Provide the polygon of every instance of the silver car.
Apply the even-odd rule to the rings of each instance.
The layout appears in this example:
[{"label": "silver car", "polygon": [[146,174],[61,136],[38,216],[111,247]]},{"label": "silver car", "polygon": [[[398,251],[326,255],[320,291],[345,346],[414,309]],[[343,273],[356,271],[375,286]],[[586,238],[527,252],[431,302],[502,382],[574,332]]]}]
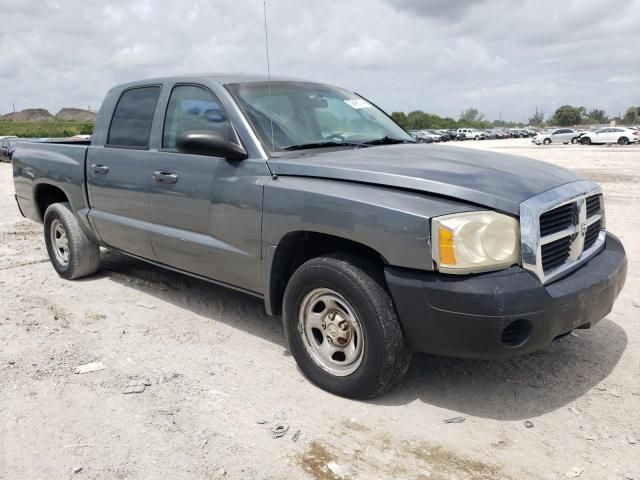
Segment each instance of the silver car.
[{"label": "silver car", "polygon": [[573,138],[577,137],[579,134],[576,130],[567,128],[560,128],[541,133],[540,133],[534,138],[535,142],[534,143],[538,145],[542,144],[547,145],[553,143],[560,143],[567,144],[571,142]]}]

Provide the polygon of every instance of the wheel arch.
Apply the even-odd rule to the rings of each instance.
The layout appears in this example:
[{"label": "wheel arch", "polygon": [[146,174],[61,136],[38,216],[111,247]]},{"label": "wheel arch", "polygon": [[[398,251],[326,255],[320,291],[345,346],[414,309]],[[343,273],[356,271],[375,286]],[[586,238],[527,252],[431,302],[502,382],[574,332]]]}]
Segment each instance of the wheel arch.
[{"label": "wheel arch", "polygon": [[362,243],[341,237],[313,231],[303,230],[289,232],[275,245],[269,247],[263,263],[264,298],[266,311],[271,315],[279,315],[282,311],[282,305],[285,289],[291,276],[299,266],[312,258],[331,253],[348,253],[365,258],[382,270],[388,263],[384,256],[374,249]]},{"label": "wheel arch", "polygon": [[34,186],[34,191],[33,196],[37,214],[41,223],[44,219],[44,215],[48,207],[53,204],[66,202],[70,203],[70,196],[60,187],[51,183],[45,182],[40,182]]}]

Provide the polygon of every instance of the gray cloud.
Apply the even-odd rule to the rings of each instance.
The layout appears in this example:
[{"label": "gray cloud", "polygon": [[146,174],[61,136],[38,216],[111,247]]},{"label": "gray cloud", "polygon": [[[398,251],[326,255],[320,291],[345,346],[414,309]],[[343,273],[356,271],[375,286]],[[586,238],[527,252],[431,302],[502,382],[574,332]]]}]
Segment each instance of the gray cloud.
[{"label": "gray cloud", "polygon": [[480,6],[486,1],[484,0],[391,0],[386,0],[389,4],[395,6],[401,10],[405,10],[410,13],[425,17],[443,18],[452,21],[459,20],[465,16],[467,10]]},{"label": "gray cloud", "polygon": [[[600,107],[613,115],[640,101],[637,88],[640,63],[637,52],[637,26],[640,22],[640,0],[620,2],[613,8],[595,0],[533,1],[484,0],[475,2],[422,0],[366,0],[307,2],[268,0],[272,72],[342,85],[368,97],[389,111],[418,109],[455,117],[466,107],[475,106],[491,118],[527,119],[537,107],[549,114],[562,103]],[[18,109],[41,106],[56,111],[63,106],[98,107],[103,95],[113,84],[146,77],[193,72],[266,72],[261,0],[240,0],[212,2],[181,2],[177,0],[45,0],[0,0],[3,28],[0,32],[0,113],[9,112],[13,101]]]}]

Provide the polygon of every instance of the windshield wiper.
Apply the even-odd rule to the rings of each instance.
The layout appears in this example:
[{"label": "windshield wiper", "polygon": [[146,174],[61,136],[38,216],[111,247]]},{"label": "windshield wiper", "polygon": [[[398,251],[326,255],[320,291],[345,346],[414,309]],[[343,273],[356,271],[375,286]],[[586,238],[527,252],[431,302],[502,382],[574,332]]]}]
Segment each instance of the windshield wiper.
[{"label": "windshield wiper", "polygon": [[366,146],[361,143],[351,142],[345,142],[327,141],[325,142],[316,142],[300,144],[292,145],[283,148],[283,150],[290,151],[308,149],[312,149],[334,147],[346,146],[347,147],[359,147]]},{"label": "windshield wiper", "polygon": [[392,137],[386,136],[381,138],[369,141],[363,142],[364,145],[387,145],[403,143],[417,143],[414,141],[394,138]]}]

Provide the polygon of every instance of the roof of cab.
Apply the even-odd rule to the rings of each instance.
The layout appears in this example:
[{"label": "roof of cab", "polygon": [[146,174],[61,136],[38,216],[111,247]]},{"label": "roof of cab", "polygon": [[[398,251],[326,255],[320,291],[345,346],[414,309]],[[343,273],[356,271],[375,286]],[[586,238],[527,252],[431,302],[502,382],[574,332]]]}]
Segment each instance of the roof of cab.
[{"label": "roof of cab", "polygon": [[282,81],[301,81],[306,82],[307,80],[297,78],[280,76],[269,76],[261,74],[225,73],[203,73],[151,78],[120,84],[113,88],[119,89],[126,88],[138,85],[150,85],[155,83],[176,82],[182,82],[199,79],[207,79],[223,85],[227,84],[238,83],[265,82],[269,80],[273,82]]}]

